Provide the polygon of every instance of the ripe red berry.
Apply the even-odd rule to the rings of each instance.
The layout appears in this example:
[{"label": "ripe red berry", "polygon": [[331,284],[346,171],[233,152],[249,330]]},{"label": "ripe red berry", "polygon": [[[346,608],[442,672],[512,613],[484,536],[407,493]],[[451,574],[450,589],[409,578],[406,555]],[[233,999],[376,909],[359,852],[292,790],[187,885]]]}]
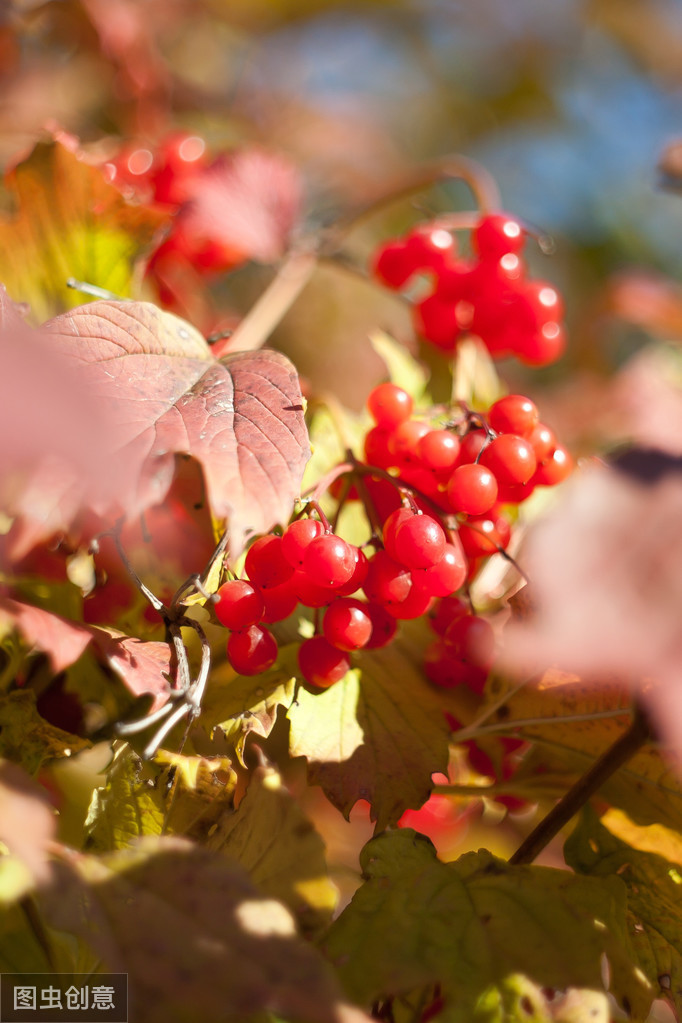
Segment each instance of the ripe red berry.
[{"label": "ripe red berry", "polygon": [[403,523],[414,517],[416,512],[412,509],[402,505],[387,517],[383,525],[382,531],[384,546],[387,553],[396,561],[400,560],[396,554],[395,543],[398,530]]},{"label": "ripe red berry", "polygon": [[479,460],[479,464],[488,468],[494,475],[500,485],[526,484],[532,477],[537,465],[535,454],[532,446],[526,439],[510,434],[501,434],[490,443],[482,452]]},{"label": "ripe red berry", "polygon": [[530,399],[521,395],[512,394],[497,400],[490,408],[488,418],[491,426],[497,433],[510,433],[524,438],[529,439],[538,424],[539,418],[538,409]]},{"label": "ripe red berry", "polygon": [[368,411],[378,426],[391,430],[409,418],[413,409],[413,399],[405,390],[392,383],[388,382],[379,385],[372,390],[367,400]]},{"label": "ripe red berry", "polygon": [[406,599],[412,585],[412,576],[405,566],[397,562],[385,551],[379,549],[369,560],[368,573],[363,588],[368,600],[385,605],[393,603],[399,603]]},{"label": "ripe red berry", "polygon": [[558,445],[550,456],[545,459],[538,467],[533,479],[535,485],[553,486],[565,480],[573,470],[573,459],[565,447]]},{"label": "ripe red berry", "polygon": [[370,601],[364,606],[372,624],[372,630],[369,641],[365,644],[365,649],[379,649],[389,644],[395,635],[397,628],[396,619],[390,615],[385,606]]},{"label": "ripe red berry", "polygon": [[412,571],[413,586],[423,590],[431,597],[446,597],[453,593],[462,586],[466,578],[468,566],[460,540],[455,536],[452,543],[447,543],[442,557],[438,563],[427,568]]},{"label": "ripe red berry", "polygon": [[445,552],[446,540],[444,530],[437,521],[430,516],[422,513],[418,513],[409,517],[399,525],[396,531],[394,546],[397,560],[411,569],[423,569],[437,564],[442,558]]},{"label": "ripe red berry", "polygon": [[281,549],[284,557],[295,569],[302,566],[306,548],[312,541],[324,533],[324,527],[319,520],[311,518],[300,518],[291,523],[283,533]]},{"label": "ripe red berry", "polygon": [[394,289],[400,289],[406,285],[416,271],[413,257],[407,248],[406,242],[401,239],[388,242],[379,248],[374,257],[372,269],[375,276],[387,286]]},{"label": "ripe red berry", "polygon": [[272,588],[281,584],[291,577],[293,570],[292,565],[285,559],[282,548],[282,537],[274,535],[267,535],[256,540],[248,550],[245,561],[245,570],[250,582],[260,589]]},{"label": "ripe red berry", "polygon": [[495,475],[491,469],[479,463],[467,463],[456,468],[451,477],[447,489],[448,500],[453,511],[460,512],[471,515],[478,515],[487,512],[497,500],[498,488]]},{"label": "ripe red berry", "polygon": [[350,668],[350,661],[347,653],[332,646],[324,636],[318,635],[304,641],[301,645],[298,652],[298,659],[299,667],[304,678],[309,684],[318,688],[327,688],[343,678]]},{"label": "ripe red berry", "polygon": [[428,423],[418,420],[408,420],[401,423],[395,428],[389,440],[389,449],[394,457],[394,465],[407,461],[419,462],[418,448],[421,440],[429,431]]},{"label": "ripe red berry", "polygon": [[319,585],[331,587],[336,587],[348,582],[356,569],[356,561],[353,547],[340,537],[332,533],[328,533],[314,539],[306,548],[303,564],[303,569],[313,582]]},{"label": "ripe red berry", "polygon": [[507,253],[517,254],[522,250],[524,242],[524,232],[518,221],[508,214],[501,212],[487,215],[481,219],[472,234],[473,246],[481,258],[498,260]]},{"label": "ripe red berry", "polygon": [[416,331],[427,340],[442,350],[449,352],[454,350],[461,328],[457,312],[459,306],[443,299],[439,293],[433,293],[414,305],[413,312],[414,323]]},{"label": "ripe red berry", "polygon": [[226,627],[233,630],[241,630],[262,620],[264,609],[264,603],[261,596],[247,580],[230,580],[223,584],[216,593],[217,600],[214,606],[216,615],[219,621]]},{"label": "ripe red berry", "polygon": [[494,658],[494,632],[488,621],[476,615],[467,615],[453,621],[447,629],[444,635],[444,642],[450,649],[452,655],[467,663],[488,670]]},{"label": "ripe red berry", "polygon": [[372,633],[372,621],[366,610],[367,605],[358,600],[350,598],[339,598],[331,603],[325,613],[322,626],[324,635],[330,644],[339,650],[348,651],[357,650],[367,645]]},{"label": "ripe red berry", "polygon": [[460,440],[452,431],[444,429],[431,430],[420,438],[417,449],[420,460],[427,469],[439,472],[451,469],[457,461],[460,448]]},{"label": "ripe red berry", "polygon": [[227,644],[227,654],[230,662],[235,671],[242,675],[254,675],[262,673],[268,669],[275,663],[278,650],[276,640],[268,630],[253,624],[244,630],[232,632]]}]

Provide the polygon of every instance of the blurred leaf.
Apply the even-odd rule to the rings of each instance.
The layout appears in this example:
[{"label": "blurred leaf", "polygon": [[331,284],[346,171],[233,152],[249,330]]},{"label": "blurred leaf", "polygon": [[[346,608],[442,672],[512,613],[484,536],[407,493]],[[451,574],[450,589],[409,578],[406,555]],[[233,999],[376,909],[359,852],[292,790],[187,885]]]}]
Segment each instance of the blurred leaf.
[{"label": "blurred leaf", "polygon": [[[560,774],[567,769],[573,777],[582,774],[629,726],[632,699],[626,687],[617,680],[585,678],[551,668],[535,683],[530,682],[515,691],[509,683],[498,678],[491,683],[485,696],[495,704],[509,685],[510,695],[498,712],[485,723],[504,724],[506,733],[536,743],[536,747],[521,763],[513,779],[530,797],[535,785],[539,796],[547,793],[547,771],[559,779],[558,788],[563,792],[570,782]],[[623,808],[640,824],[660,822],[675,826],[682,816],[682,783],[660,749],[654,745],[647,745],[641,750],[602,787],[600,794],[614,805]]]},{"label": "blurred leaf", "polygon": [[236,810],[225,812],[205,841],[206,848],[222,852],[239,862],[249,873],[251,879],[263,893],[279,900],[288,906],[306,932],[316,931],[330,922],[337,899],[337,891],[329,879],[325,858],[324,842],[284,785],[278,772],[271,768],[258,768],[252,774],[246,794]]},{"label": "blurred leaf", "polygon": [[[609,1023],[611,1015],[608,999],[602,992],[587,989],[571,988],[557,996],[548,993],[522,975],[512,975],[482,995],[471,1018],[473,1023],[587,1023]],[[457,1019],[457,1013],[450,1014],[446,1011],[435,1019],[444,1022]]]},{"label": "blurred leaf", "polygon": [[27,773],[15,764],[0,759],[0,840],[27,869],[35,882],[44,881],[48,875],[47,862],[49,846],[55,835],[56,828],[55,813],[44,788],[36,783]]},{"label": "blurred leaf", "polygon": [[297,373],[286,357],[272,350],[236,353],[216,361],[202,336],[186,322],[147,303],[98,302],[53,319],[46,327],[59,350],[81,365],[82,384],[110,409],[116,422],[110,457],[125,464],[132,477],[129,492],[117,494],[120,505],[130,515],[162,500],[172,483],[176,453],[192,454],[203,466],[209,501],[215,517],[230,519],[230,546],[233,559],[241,552],[247,534],[265,532],[277,523],[288,520],[310,452]]},{"label": "blurred leaf", "polygon": [[369,800],[379,830],[395,823],[406,809],[421,807],[432,790],[431,774],[447,771],[450,729],[445,716],[446,707],[457,717],[461,712],[455,693],[435,689],[425,681],[422,664],[423,646],[420,642],[425,626],[424,622],[405,627],[389,646],[375,651],[360,651],[356,668],[327,690],[314,692],[302,687],[287,714],[291,724],[290,749],[292,755],[307,757],[309,781],[321,785],[330,801],[347,817],[358,799]]},{"label": "blurred leaf", "polygon": [[425,401],[428,397],[426,394],[427,376],[422,365],[413,357],[406,347],[395,340],[383,331],[375,331],[370,337],[370,342],[375,351],[383,360],[386,365],[389,380],[409,393],[417,403]]},{"label": "blurred leaf", "polygon": [[627,980],[627,988],[613,991],[618,1001],[626,997],[635,1008],[653,997],[629,963],[630,946],[625,923],[625,890],[618,878],[600,879],[577,877],[562,870],[530,866],[511,866],[484,851],[467,854],[454,863],[440,863],[430,842],[407,828],[382,834],[366,845],[360,858],[365,882],[331,929],[324,946],[352,997],[363,1003],[407,992],[427,984],[439,984],[447,1011],[437,1018],[453,1023],[466,1023],[483,993],[519,972],[540,986],[563,989],[573,986],[602,989],[600,955],[605,952]]},{"label": "blurred leaf", "polygon": [[330,971],[317,952],[297,936],[293,917],[281,903],[264,896],[252,885],[242,868],[222,855],[201,849],[180,838],[145,838],[133,848],[100,858],[81,855],[55,865],[55,881],[51,888],[41,893],[40,904],[50,925],[83,939],[101,958],[101,969],[128,973],[131,1017],[151,1023],[190,1023],[198,1019],[219,1019],[231,1023],[247,1023],[255,1013],[268,1009],[300,1023],[340,1023],[339,993]]},{"label": "blurred leaf", "polygon": [[603,880],[618,875],[627,888],[628,927],[639,966],[650,982],[658,997],[671,1001],[678,1013],[682,1007],[682,875],[663,856],[634,849],[617,838],[601,825],[593,812],[587,810],[565,845],[566,861],[579,873]]},{"label": "blurred leaf", "polygon": [[41,322],[50,316],[83,303],[83,294],[66,287],[69,276],[96,285],[122,297],[130,296],[134,286],[134,263],[149,249],[153,239],[166,217],[154,209],[130,204],[113,185],[107,183],[100,168],[87,164],[78,150],[76,140],[62,134],[55,141],[39,143],[28,157],[7,174],[5,184],[16,205],[16,214],[0,222],[0,276],[14,300],[29,303],[34,321]]},{"label": "blurred leaf", "polygon": [[34,774],[45,760],[69,756],[91,746],[89,741],[51,725],[37,713],[34,692],[27,690],[15,690],[0,699],[0,756],[22,766],[30,774]]}]

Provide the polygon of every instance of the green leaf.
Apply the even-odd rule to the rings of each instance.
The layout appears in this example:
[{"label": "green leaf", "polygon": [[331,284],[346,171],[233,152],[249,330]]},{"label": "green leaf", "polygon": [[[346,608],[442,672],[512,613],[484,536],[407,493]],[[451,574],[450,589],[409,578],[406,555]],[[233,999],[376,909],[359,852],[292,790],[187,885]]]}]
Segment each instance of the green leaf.
[{"label": "green leaf", "polygon": [[293,756],[305,756],[309,763],[309,781],[321,785],[329,799],[347,818],[357,799],[369,800],[379,830],[395,823],[406,809],[421,807],[433,789],[431,774],[447,771],[450,731],[444,711],[466,718],[454,694],[435,689],[425,681],[422,665],[424,624],[404,625],[394,643],[380,650],[360,652],[357,657],[358,668],[350,671],[343,680],[321,693],[301,688],[287,715],[291,723],[290,750]]},{"label": "green leaf", "polygon": [[[602,989],[600,958],[603,953],[619,965],[624,977],[630,951],[625,919],[625,890],[619,878],[595,879],[575,876],[565,871],[533,866],[512,866],[484,851],[467,854],[455,863],[441,864],[430,841],[408,829],[381,834],[366,845],[360,858],[365,882],[330,931],[324,947],[352,998],[364,1003],[406,993],[421,986],[439,984],[447,1007],[445,1019],[465,1023],[484,993],[518,972],[542,987]],[[631,969],[627,991],[616,992],[634,1003],[648,988]]]},{"label": "green leaf", "polygon": [[221,1020],[227,1023],[245,1023],[266,1010],[301,1023],[338,1023],[340,993],[331,971],[318,952],[297,935],[293,917],[283,904],[260,894],[241,868],[223,855],[198,848],[182,838],[144,838],[132,848],[102,858],[80,855],[55,864],[55,882],[39,896],[48,924],[84,941],[101,959],[101,969],[128,973],[131,1017],[150,1023],[193,1023],[197,1020]]},{"label": "green leaf", "polygon": [[38,714],[34,692],[27,690],[15,690],[0,698],[0,756],[24,767],[30,774],[34,774],[45,760],[69,756],[91,746],[89,741],[62,730],[50,724]]},{"label": "green leaf", "polygon": [[337,890],[329,879],[325,857],[324,843],[312,824],[286,789],[278,772],[271,768],[258,768],[252,774],[248,789],[237,810],[224,812],[205,842],[206,848],[222,852],[239,862],[249,873],[251,879],[263,893],[279,900],[289,907],[305,931],[310,933],[329,923],[337,901]]},{"label": "green leaf", "polygon": [[587,810],[565,845],[566,861],[579,873],[601,879],[618,876],[626,886],[628,926],[639,966],[651,983],[656,996],[670,1001],[678,1013],[682,1008],[682,870],[658,854],[634,849],[601,825],[593,811]]},{"label": "green leaf", "polygon": [[244,744],[250,732],[266,739],[274,726],[280,706],[289,707],[294,699],[297,644],[280,649],[277,664],[273,669],[258,676],[237,676],[227,662],[217,666],[211,673],[211,680],[203,702],[200,722],[210,734],[219,729],[224,735],[226,742],[243,765]]},{"label": "green leaf", "polygon": [[228,759],[224,757],[189,757],[160,750],[153,763],[146,763],[127,747],[121,747],[109,768],[105,786],[94,791],[86,821],[86,829],[89,833],[88,849],[95,851],[112,851],[129,847],[135,839],[165,833],[183,835],[204,844],[227,810],[232,811],[236,776]]},{"label": "green leaf", "polygon": [[0,277],[14,301],[30,303],[33,319],[37,322],[88,301],[86,296],[65,286],[69,276],[96,285],[122,297],[129,297],[133,291],[134,263],[149,248],[156,233],[166,218],[157,210],[129,203],[115,187],[107,182],[101,169],[87,164],[81,157],[71,139],[63,135],[59,140],[39,143],[28,157],[7,174],[5,185],[15,201],[16,215],[0,222]]}]

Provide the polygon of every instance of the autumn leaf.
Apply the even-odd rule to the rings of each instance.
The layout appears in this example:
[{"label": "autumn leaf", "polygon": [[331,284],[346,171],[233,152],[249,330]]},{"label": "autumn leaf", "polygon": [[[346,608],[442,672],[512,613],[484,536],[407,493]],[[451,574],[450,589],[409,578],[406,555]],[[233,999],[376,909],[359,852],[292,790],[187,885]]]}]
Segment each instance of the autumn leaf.
[{"label": "autumn leaf", "polygon": [[286,357],[272,350],[230,354],[217,361],[201,335],[185,322],[146,303],[97,302],[60,316],[44,326],[60,353],[79,364],[82,387],[95,396],[113,419],[112,465],[123,463],[134,479],[126,494],[118,494],[122,507],[130,515],[162,500],[172,483],[175,453],[186,453],[197,459],[203,468],[210,506],[216,518],[229,518],[231,554],[237,556],[248,533],[267,532],[275,523],[288,520],[309,453],[298,376]]},{"label": "autumn leaf", "polygon": [[422,664],[423,647],[419,642],[423,626],[416,623],[411,630],[407,625],[388,647],[375,651],[363,651],[358,658],[358,666],[328,690],[313,692],[302,686],[286,715],[291,723],[290,753],[308,758],[309,781],[321,785],[330,801],[347,816],[358,799],[369,801],[379,830],[395,823],[406,809],[421,807],[433,789],[432,774],[447,771],[450,731],[444,709],[461,716],[456,696],[433,688],[425,681]]},{"label": "autumn leaf", "polygon": [[507,660],[525,672],[555,664],[595,682],[616,675],[637,692],[675,757],[682,756],[682,687],[678,684],[682,647],[677,610],[682,603],[682,536],[679,526],[682,509],[682,476],[677,468],[679,459],[664,452],[634,451],[620,471],[600,467],[584,472],[568,484],[558,508],[532,531],[523,555],[523,566],[532,580],[536,612],[527,622],[509,629],[506,638]]},{"label": "autumn leaf", "polygon": [[596,879],[574,876],[563,870],[531,866],[511,866],[485,851],[467,854],[454,863],[440,863],[429,840],[408,829],[400,829],[371,839],[360,856],[365,882],[333,926],[324,942],[325,953],[335,964],[350,996],[362,1003],[371,1003],[375,998],[405,994],[428,985],[438,984],[447,1008],[441,1018],[451,1023],[467,1023],[482,995],[518,973],[542,987],[565,989],[571,987],[602,989],[600,957],[603,952],[620,967],[618,977],[627,986],[612,990],[619,1003],[625,998],[636,1009],[651,1002],[653,994],[632,968],[627,972],[629,941],[625,921],[625,889],[619,878]]},{"label": "autumn leaf", "polygon": [[0,756],[22,766],[29,774],[34,774],[45,760],[67,757],[91,746],[89,741],[65,731],[49,723],[38,714],[34,692],[19,688],[0,698]]},{"label": "autumn leaf", "polygon": [[156,210],[129,203],[117,189],[106,181],[100,168],[88,164],[79,151],[77,140],[61,132],[53,141],[39,143],[28,157],[8,172],[5,185],[14,202],[16,213],[0,221],[0,277],[14,300],[29,303],[34,323],[83,303],[83,295],[68,288],[66,282],[71,277],[91,283],[123,297],[129,296],[133,288],[135,263],[149,248],[165,218]]},{"label": "autumn leaf", "polygon": [[245,1023],[264,1010],[304,1023],[343,1023],[343,1000],[330,969],[316,950],[299,939],[293,917],[283,904],[260,893],[240,866],[219,853],[210,852],[177,837],[144,838],[132,848],[102,858],[77,854],[55,865],[55,879],[50,889],[42,892],[38,904],[49,925],[77,937],[100,956],[101,969],[128,973],[131,1016],[152,1023],[187,1023],[199,1019],[219,1019],[236,1023]]},{"label": "autumn leaf", "polygon": [[[597,757],[619,738],[631,723],[632,697],[627,687],[613,676],[586,677],[553,669],[519,687],[500,677],[492,679],[486,691],[486,698],[493,711],[482,726],[494,729],[493,734],[507,734],[534,744],[513,775],[513,790],[528,799],[560,796],[572,782],[589,768]],[[599,795],[614,805],[625,809],[640,823],[666,822],[673,826],[682,817],[682,787],[680,779],[660,748],[654,744],[647,744],[601,787]]]},{"label": "autumn leaf", "polygon": [[238,862],[248,871],[251,879],[263,893],[282,901],[294,914],[306,933],[314,932],[330,922],[338,895],[328,876],[322,839],[283,784],[282,778],[275,769],[263,767],[253,771],[246,794],[237,809],[225,811],[208,836],[206,848],[222,852]]},{"label": "autumn leaf", "polygon": [[[25,866],[33,882],[43,882],[49,877],[48,860],[49,846],[55,835],[56,827],[55,814],[44,789],[39,785],[18,765],[0,759],[0,840],[17,860]],[[0,886],[0,901],[2,895]]]},{"label": "autumn leaf", "polygon": [[682,1008],[682,878],[679,871],[661,855],[634,849],[601,825],[593,812],[585,812],[576,828],[566,843],[564,851],[567,863],[580,874],[604,880],[616,876],[620,877],[627,890],[628,926],[638,965],[649,980],[657,996],[671,1002],[678,1014]]}]

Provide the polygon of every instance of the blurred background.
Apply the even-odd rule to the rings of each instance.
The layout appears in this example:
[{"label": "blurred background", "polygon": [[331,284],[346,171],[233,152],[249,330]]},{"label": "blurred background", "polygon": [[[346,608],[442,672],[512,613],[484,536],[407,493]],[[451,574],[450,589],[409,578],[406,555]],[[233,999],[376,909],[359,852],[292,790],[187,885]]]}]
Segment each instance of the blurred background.
[{"label": "blurred background", "polygon": [[[677,283],[682,272],[682,203],[672,190],[663,190],[658,166],[664,149],[682,133],[682,5],[676,0],[399,0],[352,3],[315,0],[6,0],[0,4],[0,162],[6,167],[26,153],[47,123],[57,124],[97,150],[129,140],[152,145],[178,127],[204,136],[212,153],[254,143],[289,157],[302,176],[304,199],[299,234],[317,230],[354,205],[366,201],[420,162],[455,152],[477,159],[496,177],[505,208],[554,237],[557,251],[549,258],[529,243],[527,255],[533,271],[564,290],[571,339],[568,353],[556,366],[538,373],[504,363],[501,373],[510,387],[552,392],[554,425],[585,452],[624,430],[610,422],[600,386],[650,338],[673,341],[682,336],[682,312]],[[416,344],[404,305],[360,278],[322,268],[273,337],[315,387],[333,388],[347,405],[358,409],[383,367],[367,343],[367,331],[378,324],[414,348]],[[349,246],[361,267],[377,242],[438,211],[471,208],[471,196],[461,183],[433,188],[370,219],[350,236]],[[212,284],[218,307],[238,319],[272,276],[272,267],[251,263]]]}]

